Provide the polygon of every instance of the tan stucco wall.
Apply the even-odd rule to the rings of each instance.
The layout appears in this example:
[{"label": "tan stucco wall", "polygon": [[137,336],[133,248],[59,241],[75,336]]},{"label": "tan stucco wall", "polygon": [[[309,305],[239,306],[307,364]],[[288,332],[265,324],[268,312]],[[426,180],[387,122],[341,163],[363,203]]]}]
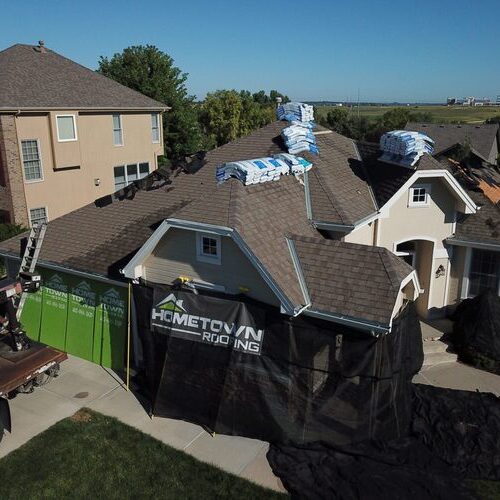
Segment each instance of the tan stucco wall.
[{"label": "tan stucco wall", "polygon": [[180,276],[224,286],[227,293],[239,293],[239,287],[249,288],[247,295],[257,300],[273,305],[279,306],[279,301],[258,273],[255,268],[242,253],[238,246],[228,237],[221,237],[221,265],[202,262],[197,261],[196,236],[196,231],[171,228],[166,233],[154,251],[145,261],[143,265],[143,278],[148,281],[157,283],[170,284]]},{"label": "tan stucco wall", "polygon": [[448,291],[447,305],[454,306],[461,300],[461,292],[465,265],[466,247],[455,246],[453,249],[453,253],[451,269],[449,280]]},{"label": "tan stucco wall", "polygon": [[355,243],[369,245],[373,245],[374,240],[373,239],[373,230],[375,223],[373,222],[364,226],[359,229],[353,231],[345,236],[344,241],[351,243]]},{"label": "tan stucco wall", "polygon": [[[424,295],[418,300],[419,312],[424,315],[423,305],[427,303],[429,309],[439,309],[445,307],[447,300],[446,288],[450,262],[445,249],[444,241],[453,234],[456,205],[456,199],[449,189],[444,179],[436,178],[420,179],[415,185],[431,185],[430,206],[416,208],[408,206],[408,191],[404,193],[389,209],[386,217],[381,217],[378,222],[378,244],[394,252],[396,243],[412,240],[433,240],[435,245],[425,245],[424,241],[417,247],[417,261],[420,248],[420,259],[416,265],[417,271],[420,270],[419,277],[421,287],[425,290]],[[442,264],[446,273],[442,276],[436,277],[435,272]],[[429,275],[425,277],[421,275],[424,268]],[[433,261],[431,250],[433,246]]]},{"label": "tan stucco wall", "polygon": [[[137,114],[122,114],[124,146],[114,146],[112,113],[100,114],[89,114],[70,111],[60,111],[37,115],[21,115],[16,118],[19,146],[22,139],[39,139],[44,180],[25,183],[26,200],[28,208],[47,207],[50,220],[82,206],[114,191],[114,182],[113,167],[129,163],[149,162],[151,172],[157,167],[157,156],[163,154],[162,140],[159,144],[152,143],[151,132],[151,118],[149,113]],[[67,142],[58,142],[55,121],[56,114],[76,114],[77,141]],[[61,169],[77,166],[81,168],[68,170]],[[96,187],[94,181],[100,178],[100,185]]]}]

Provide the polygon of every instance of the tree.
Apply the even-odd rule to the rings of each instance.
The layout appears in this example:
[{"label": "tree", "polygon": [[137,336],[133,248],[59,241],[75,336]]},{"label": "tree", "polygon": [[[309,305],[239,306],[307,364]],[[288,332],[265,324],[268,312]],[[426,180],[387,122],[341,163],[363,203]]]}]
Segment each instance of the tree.
[{"label": "tree", "polygon": [[485,123],[488,124],[500,124],[500,115],[496,115],[492,117],[488,118]]},{"label": "tree", "polygon": [[410,118],[410,110],[406,108],[400,107],[396,107],[384,113],[379,121],[379,125],[384,129],[388,130],[392,130],[403,129]]},{"label": "tree", "polygon": [[163,115],[165,156],[170,160],[176,160],[188,154],[193,153],[203,148],[204,143],[197,117],[197,113],[194,101],[194,97],[189,95],[186,87],[187,75],[174,65],[173,59],[166,53],[161,51],[153,45],[127,47],[120,53],[115,54],[110,58],[100,56],[98,72],[124,85],[142,93],[151,98],[166,104],[172,109]]},{"label": "tree", "polygon": [[[205,133],[210,143],[219,146],[250,133],[255,130],[275,120],[275,101],[262,90],[254,94],[245,90],[240,91],[232,90],[219,90],[207,95],[200,108],[199,119]],[[275,91],[271,91],[270,95],[282,95]]]}]

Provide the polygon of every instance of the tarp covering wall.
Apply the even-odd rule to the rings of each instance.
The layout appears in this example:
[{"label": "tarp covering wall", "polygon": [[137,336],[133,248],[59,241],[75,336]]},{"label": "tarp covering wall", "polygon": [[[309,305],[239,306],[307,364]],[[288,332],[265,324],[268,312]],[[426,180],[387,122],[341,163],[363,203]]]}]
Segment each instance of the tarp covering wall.
[{"label": "tarp covering wall", "polygon": [[113,369],[122,369],[124,365],[124,358],[127,330],[127,289],[125,288],[72,275],[40,268],[43,284],[41,291],[28,295],[22,314],[21,321],[29,336],[33,339],[80,357]]},{"label": "tarp covering wall", "polygon": [[471,299],[467,299],[461,302],[453,314],[454,325],[453,336],[453,341],[459,347],[471,348],[495,361],[500,362],[500,298],[494,290],[487,290],[478,296]]},{"label": "tarp covering wall", "polygon": [[420,368],[423,358],[420,327],[413,305],[409,305],[395,322],[391,334],[376,338],[365,332],[306,317],[290,318],[279,313],[277,309],[247,300],[238,301],[174,290],[169,288],[134,285],[135,355],[136,364],[145,374],[155,415],[187,420],[208,427],[218,433],[240,435],[269,441],[303,443],[318,441],[340,444],[347,444],[368,439],[388,439],[406,434],[409,425],[410,407],[410,379]]}]

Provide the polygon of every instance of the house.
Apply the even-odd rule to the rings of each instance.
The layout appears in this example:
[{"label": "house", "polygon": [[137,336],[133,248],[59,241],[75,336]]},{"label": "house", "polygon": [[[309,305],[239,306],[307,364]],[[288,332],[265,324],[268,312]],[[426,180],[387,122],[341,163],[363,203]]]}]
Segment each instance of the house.
[{"label": "house", "polygon": [[[420,131],[430,136],[435,142],[434,157],[455,177],[462,187],[473,200],[478,208],[475,214],[462,215],[457,221],[455,233],[445,240],[452,253],[452,288],[450,292],[454,298],[459,299],[475,296],[486,288],[493,288],[500,294],[500,173],[496,167],[500,153],[500,129],[498,124],[469,125],[410,123],[405,128]],[[457,146],[468,142],[470,149],[468,157],[458,161],[454,156]]]},{"label": "house", "polygon": [[31,222],[55,219],[146,175],[157,168],[158,156],[163,154],[162,126],[161,115],[168,107],[80,65],[47,48],[41,42],[36,46],[17,44],[0,52],[0,220],[28,226]]},{"label": "house", "polygon": [[[285,150],[280,135],[284,122],[275,122],[206,154],[203,164],[186,169],[175,169],[166,176],[160,171],[114,195],[102,198],[49,223],[39,261],[50,281],[56,273],[58,288],[68,294],[82,280],[118,287],[124,302],[124,285],[128,280],[167,285],[183,281],[198,289],[234,296],[241,294],[276,307],[288,316],[309,316],[379,334],[390,331],[392,322],[408,301],[414,300],[421,317],[442,316],[462,299],[498,282],[499,272],[480,263],[496,259],[500,248],[500,237],[494,226],[498,221],[498,207],[479,208],[479,193],[465,189],[452,169],[425,154],[414,169],[380,162],[378,146],[354,141],[319,126],[315,134],[320,151],[318,156],[304,154],[315,166],[302,177],[284,176],[280,180],[246,187],[234,178],[218,186],[215,181],[215,167],[224,162],[272,155]],[[5,256],[10,272],[15,272],[20,236],[0,243],[0,255]]]}]

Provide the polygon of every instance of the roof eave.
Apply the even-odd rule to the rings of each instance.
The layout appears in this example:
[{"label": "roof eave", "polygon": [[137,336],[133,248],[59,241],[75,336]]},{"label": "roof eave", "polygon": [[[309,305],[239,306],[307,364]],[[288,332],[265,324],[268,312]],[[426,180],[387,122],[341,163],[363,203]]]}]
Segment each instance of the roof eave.
[{"label": "roof eave", "polygon": [[350,316],[332,312],[309,308],[303,312],[303,314],[325,320],[351,327],[369,332],[375,337],[386,334],[390,331],[390,325]]},{"label": "roof eave", "polygon": [[96,111],[104,112],[125,111],[154,111],[165,112],[171,110],[172,108],[168,106],[128,107],[92,107],[80,106],[78,107],[71,106],[67,107],[20,107],[16,108],[8,107],[0,107],[0,113],[16,114],[24,112],[43,112],[67,110]]}]

